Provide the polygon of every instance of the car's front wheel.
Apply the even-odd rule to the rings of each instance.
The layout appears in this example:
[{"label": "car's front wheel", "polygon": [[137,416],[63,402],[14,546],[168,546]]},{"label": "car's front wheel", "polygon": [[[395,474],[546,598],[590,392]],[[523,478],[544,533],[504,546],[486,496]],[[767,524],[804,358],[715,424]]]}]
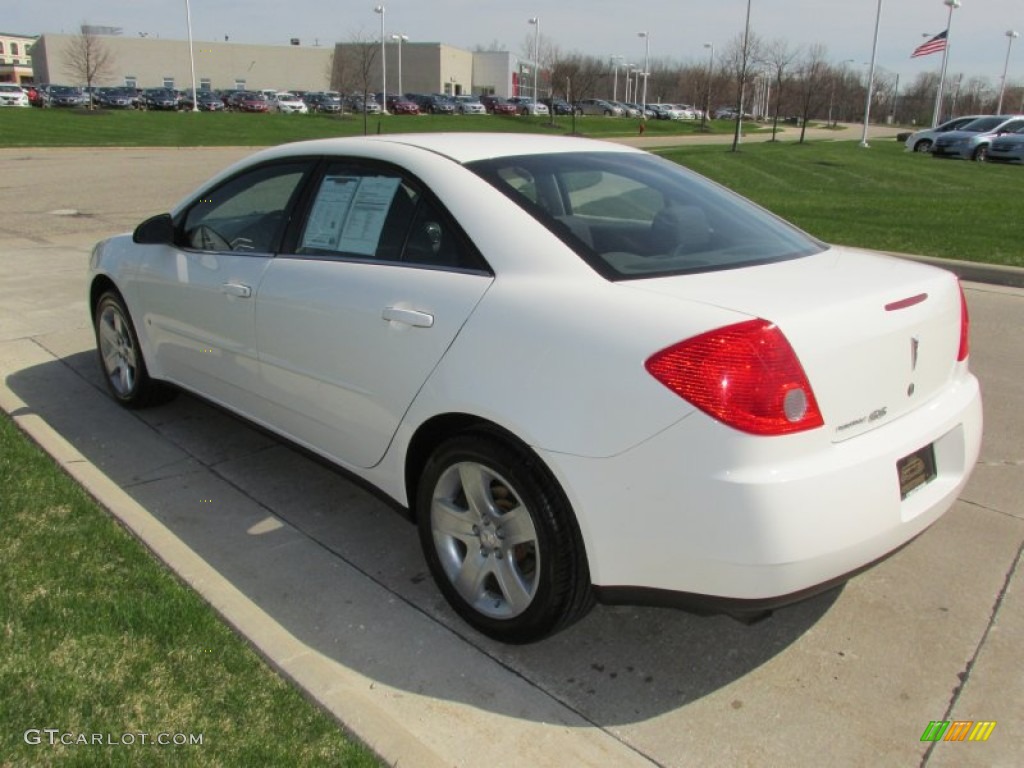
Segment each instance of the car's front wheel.
[{"label": "car's front wheel", "polygon": [[146,366],[132,321],[120,295],[113,291],[108,291],[99,298],[94,315],[94,327],[100,364],[107,388],[116,401],[129,408],[139,408],[167,401],[176,394],[175,390],[150,378]]},{"label": "car's front wheel", "polygon": [[474,431],[449,439],[437,448],[422,471],[416,507],[421,543],[433,577],[444,596],[462,618],[483,633],[503,642],[524,643],[538,640],[581,618],[594,604],[585,553],[570,505],[554,478],[529,448],[486,431]]},{"label": "car's front wheel", "polygon": [[932,141],[927,139],[922,139],[915,144],[912,151],[919,153],[930,152],[932,145]]},{"label": "car's front wheel", "polygon": [[988,149],[988,144],[982,144],[974,150],[972,155],[972,159],[977,162],[983,162],[987,159]]}]

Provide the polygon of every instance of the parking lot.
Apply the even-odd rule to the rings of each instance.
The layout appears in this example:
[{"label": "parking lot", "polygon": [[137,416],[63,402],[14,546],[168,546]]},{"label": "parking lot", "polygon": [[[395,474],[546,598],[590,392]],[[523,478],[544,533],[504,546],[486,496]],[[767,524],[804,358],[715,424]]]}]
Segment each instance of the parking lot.
[{"label": "parking lot", "polygon": [[[103,501],[202,593],[285,674],[294,679],[390,762],[406,765],[739,765],[1017,766],[1024,733],[1024,567],[1024,442],[1023,291],[977,284],[966,286],[972,317],[972,366],[983,384],[986,424],[981,460],[963,497],[934,527],[881,565],[854,578],[842,589],[782,610],[756,625],[662,609],[600,606],[572,629],[531,647],[504,647],[469,631],[446,606],[426,572],[414,527],[371,494],[309,457],[188,396],[155,410],[130,414],[110,402],[99,379],[85,299],[85,266],[92,243],[167,208],[216,170],[249,153],[246,149],[112,150],[0,150],[0,373],[0,406],[12,413]],[[922,742],[930,721],[996,721],[991,737],[984,742]]]}]

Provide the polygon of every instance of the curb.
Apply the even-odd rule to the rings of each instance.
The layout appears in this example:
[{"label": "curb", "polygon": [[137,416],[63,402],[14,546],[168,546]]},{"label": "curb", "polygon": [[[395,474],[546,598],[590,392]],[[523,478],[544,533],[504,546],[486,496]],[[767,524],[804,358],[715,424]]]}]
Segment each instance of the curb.
[{"label": "curb", "polygon": [[917,255],[892,252],[885,252],[889,255],[938,267],[954,273],[962,280],[972,282],[1024,289],[1024,268]]},{"label": "curb", "polygon": [[0,409],[7,413],[23,433],[27,435],[104,508],[189,587],[195,590],[261,657],[270,666],[296,686],[389,765],[405,765],[441,768],[449,763],[424,744],[365,693],[373,688],[372,681],[308,647],[272,618],[96,467],[0,381]]}]

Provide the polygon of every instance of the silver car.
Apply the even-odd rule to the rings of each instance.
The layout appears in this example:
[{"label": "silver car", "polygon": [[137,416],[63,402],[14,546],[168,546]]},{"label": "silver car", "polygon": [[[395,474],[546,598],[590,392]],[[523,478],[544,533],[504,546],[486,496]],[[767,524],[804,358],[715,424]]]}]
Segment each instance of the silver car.
[{"label": "silver car", "polygon": [[1010,163],[1024,163],[1024,129],[1020,129],[1015,132],[1002,135],[992,140],[985,159],[989,162]]},{"label": "silver car", "polygon": [[986,115],[968,115],[951,119],[933,128],[922,129],[911,134],[905,141],[905,151],[920,152],[927,152],[931,151],[934,141],[942,134],[957,130],[969,123]]},{"label": "silver car", "polygon": [[620,116],[624,114],[622,108],[615,105],[608,101],[599,99],[583,99],[576,104],[578,114],[589,115]]},{"label": "silver car", "polygon": [[932,151],[933,157],[940,157],[975,160],[979,162],[985,160],[991,143],[996,137],[1019,130],[1024,127],[1024,115],[997,115],[979,118],[958,129],[939,136],[934,143]]}]

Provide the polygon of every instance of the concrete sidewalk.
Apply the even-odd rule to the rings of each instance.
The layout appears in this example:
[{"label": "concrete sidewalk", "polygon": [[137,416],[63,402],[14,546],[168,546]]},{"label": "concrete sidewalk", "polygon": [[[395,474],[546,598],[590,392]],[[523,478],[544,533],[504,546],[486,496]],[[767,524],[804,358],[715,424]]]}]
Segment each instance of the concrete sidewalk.
[{"label": "concrete sidewalk", "polygon": [[[36,156],[28,152],[0,152],[0,202],[11,214],[0,242],[0,405],[270,660],[392,764],[422,766],[821,765],[1017,766],[1024,730],[1024,571],[1020,564],[1024,545],[1023,356],[1024,291],[971,285],[972,363],[984,383],[987,426],[982,459],[963,498],[937,525],[897,555],[837,591],[783,610],[755,626],[654,608],[599,607],[584,621],[548,641],[528,647],[502,647],[470,631],[447,608],[426,573],[414,528],[379,500],[307,456],[188,396],[153,411],[126,412],[109,401],[100,381],[84,298],[84,270],[91,242],[165,208],[241,150],[114,150],[99,164],[95,152]],[[919,740],[930,720],[997,720],[989,742],[927,745]],[[89,174],[68,176],[67,168],[89,162]]]}]

